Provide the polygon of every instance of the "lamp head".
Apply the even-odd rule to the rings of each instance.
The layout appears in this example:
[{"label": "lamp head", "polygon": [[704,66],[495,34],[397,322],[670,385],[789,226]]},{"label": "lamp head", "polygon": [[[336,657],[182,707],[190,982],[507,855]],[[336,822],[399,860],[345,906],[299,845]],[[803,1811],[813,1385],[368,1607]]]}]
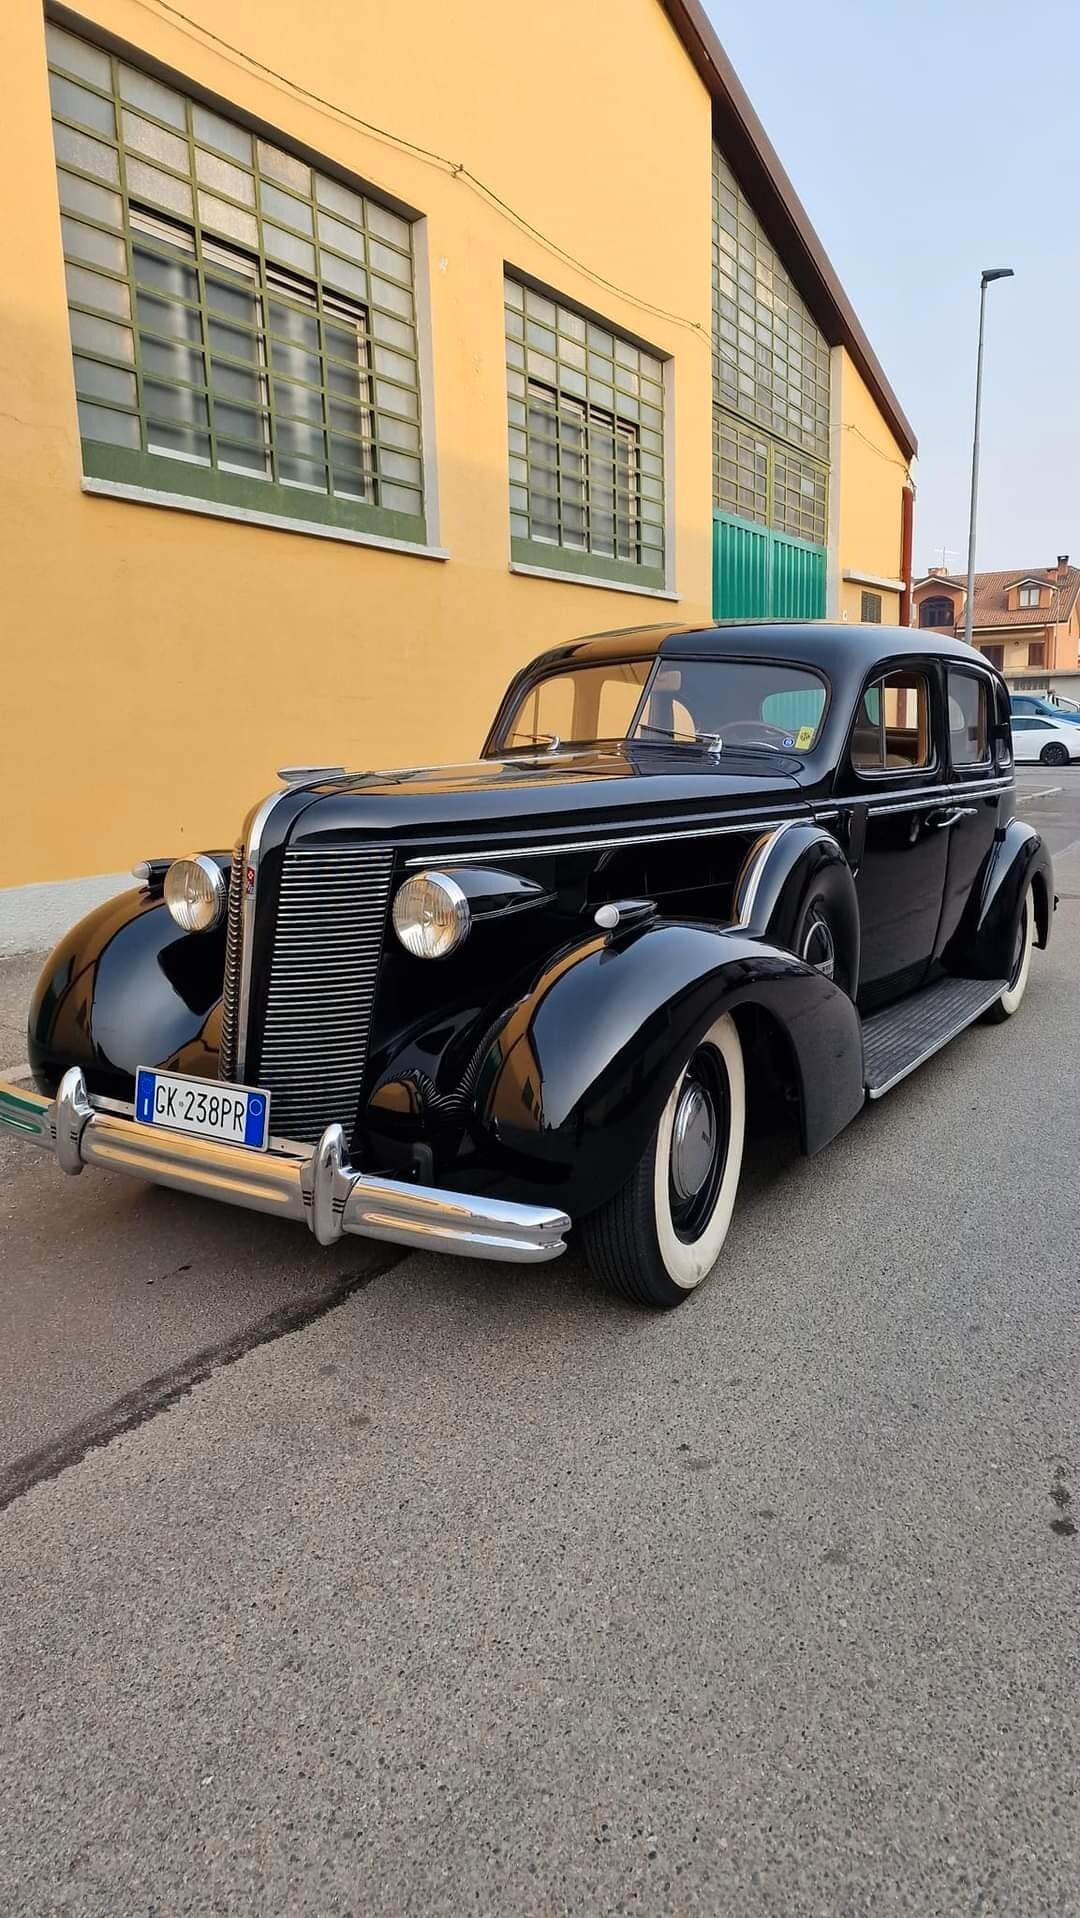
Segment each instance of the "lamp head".
[{"label": "lamp head", "polygon": [[981,276],[981,283],[984,287],[990,283],[998,280],[1014,276],[1014,270],[1009,268],[984,269]]}]

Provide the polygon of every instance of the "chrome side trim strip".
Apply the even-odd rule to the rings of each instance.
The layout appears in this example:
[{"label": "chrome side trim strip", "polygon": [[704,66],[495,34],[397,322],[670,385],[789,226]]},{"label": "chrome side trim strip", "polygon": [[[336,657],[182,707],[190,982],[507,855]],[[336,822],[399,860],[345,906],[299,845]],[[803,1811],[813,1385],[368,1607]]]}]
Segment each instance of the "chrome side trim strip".
[{"label": "chrome side trim strip", "polygon": [[873,817],[914,811],[945,810],[950,807],[952,795],[947,793],[933,796],[871,805],[868,809],[868,816]]},{"label": "chrome side trim strip", "polygon": [[0,1125],[54,1156],[66,1173],[79,1174],[84,1166],[97,1165],[175,1189],[306,1224],[321,1244],[333,1243],[347,1233],[412,1247],[518,1263],[547,1262],[562,1253],[571,1221],[559,1208],[523,1204],[365,1175],[348,1164],[342,1127],[330,1126],[313,1149],[261,1152],[143,1124],[89,1099],[81,1069],[72,1067],[64,1076],[54,1101],[0,1081]]},{"label": "chrome side trim strip", "polygon": [[540,845],[460,851],[449,849],[408,858],[405,862],[407,869],[430,867],[436,857],[455,864],[491,861],[495,863],[567,853],[611,849],[679,840],[721,836],[758,829],[765,831],[785,823],[812,823],[837,819],[842,811],[864,804],[874,811],[940,807],[959,794],[989,797],[1010,789],[1005,784],[986,788],[967,786],[921,789],[918,795],[851,795],[816,810],[808,800],[797,807],[782,805],[771,809],[766,817],[752,813],[730,814],[726,823],[717,826],[689,825],[658,833],[625,833],[617,837],[601,837],[571,841],[554,841]]},{"label": "chrome side trim strip", "polygon": [[[691,838],[713,837],[758,830],[764,831],[789,822],[774,816],[741,818],[736,822],[713,827],[696,826],[652,834],[636,833],[619,837],[557,842],[526,847],[488,848],[481,851],[444,851],[439,856],[445,863],[457,865],[479,861],[495,861],[501,863],[511,860],[585,851],[613,849]],[[434,864],[435,854],[409,858],[405,866],[427,868]],[[814,823],[810,810],[803,810],[799,818],[789,823]]]}]

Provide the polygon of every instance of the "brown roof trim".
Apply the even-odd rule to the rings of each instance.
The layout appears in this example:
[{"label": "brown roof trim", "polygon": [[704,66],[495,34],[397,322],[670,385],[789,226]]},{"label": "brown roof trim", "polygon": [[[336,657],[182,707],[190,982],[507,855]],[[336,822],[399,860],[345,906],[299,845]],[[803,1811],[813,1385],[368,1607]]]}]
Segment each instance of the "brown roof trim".
[{"label": "brown roof trim", "polygon": [[863,377],[907,459],[917,453],[916,438],[811,223],[699,0],[660,0],[712,99],[717,139],[758,214],[783,255],[784,264],[831,345],[844,344]]}]

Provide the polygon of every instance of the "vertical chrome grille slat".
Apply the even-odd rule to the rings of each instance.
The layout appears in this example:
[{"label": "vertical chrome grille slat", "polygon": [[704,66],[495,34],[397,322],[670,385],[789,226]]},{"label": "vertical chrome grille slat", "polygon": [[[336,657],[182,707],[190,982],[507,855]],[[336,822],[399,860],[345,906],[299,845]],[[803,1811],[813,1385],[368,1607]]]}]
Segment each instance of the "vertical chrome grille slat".
[{"label": "vertical chrome grille slat", "polygon": [[219,1076],[225,1080],[236,1076],[236,1015],[240,972],[244,861],[244,848],[241,841],[233,848],[227,907],[225,964],[220,1031]]},{"label": "vertical chrome grille slat", "polygon": [[393,865],[392,850],[363,848],[332,853],[286,850],[278,895],[275,940],[259,1056],[258,1081],[272,1093],[271,1120],[275,1134],[314,1143],[329,1124],[339,1121],[349,1133],[354,1120],[366,1065],[378,971],[383,948]]}]

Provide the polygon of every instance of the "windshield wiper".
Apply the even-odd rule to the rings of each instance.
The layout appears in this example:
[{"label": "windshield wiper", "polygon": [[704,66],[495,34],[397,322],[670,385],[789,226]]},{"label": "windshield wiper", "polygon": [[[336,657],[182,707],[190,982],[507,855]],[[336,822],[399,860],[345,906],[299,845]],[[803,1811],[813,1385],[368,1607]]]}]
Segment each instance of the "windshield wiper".
[{"label": "windshield wiper", "polygon": [[735,741],[725,745],[723,734],[697,733],[691,737],[671,729],[645,725],[634,735],[631,743],[656,744],[678,748],[697,747],[710,751],[718,758],[723,751],[732,754],[760,752],[777,753],[785,750],[763,741],[755,742]]}]

